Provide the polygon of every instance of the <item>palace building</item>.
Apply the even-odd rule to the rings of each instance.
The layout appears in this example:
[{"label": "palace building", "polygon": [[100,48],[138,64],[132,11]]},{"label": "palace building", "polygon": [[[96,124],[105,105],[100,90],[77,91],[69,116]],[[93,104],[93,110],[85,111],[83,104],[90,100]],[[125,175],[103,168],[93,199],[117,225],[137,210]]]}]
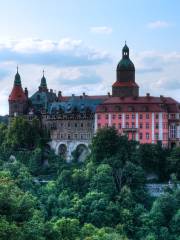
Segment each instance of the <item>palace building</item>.
[{"label": "palace building", "polygon": [[89,96],[84,93],[80,96],[63,96],[60,90],[57,95],[52,89],[48,90],[47,82],[43,72],[39,88],[30,98],[26,87],[23,91],[21,80],[18,70],[15,76],[13,89],[9,97],[9,116],[12,117],[19,115],[23,115],[30,119],[37,116],[41,119],[43,127],[50,130],[51,139],[50,146],[54,149],[57,154],[63,155],[70,162],[72,153],[75,149],[79,155],[79,161],[83,160],[89,150],[88,147],[94,134],[101,128],[106,127],[115,127],[120,134],[126,134],[130,140],[135,140],[142,144],[146,143],[155,144],[159,141],[165,147],[171,147],[175,145],[180,145],[180,104],[172,98],[163,96],[157,97],[152,96],[148,93],[144,96],[139,96],[139,87],[135,80],[135,67],[129,56],[129,49],[126,43],[122,50],[122,58],[117,66],[116,75],[116,80],[112,87],[112,94],[93,96]]}]

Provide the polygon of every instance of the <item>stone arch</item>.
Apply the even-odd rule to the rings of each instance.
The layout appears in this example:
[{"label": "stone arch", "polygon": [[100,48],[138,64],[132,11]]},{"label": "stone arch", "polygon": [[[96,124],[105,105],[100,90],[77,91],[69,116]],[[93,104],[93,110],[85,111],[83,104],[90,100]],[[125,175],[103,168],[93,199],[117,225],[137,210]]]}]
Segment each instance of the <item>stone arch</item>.
[{"label": "stone arch", "polygon": [[66,144],[63,144],[63,143],[59,145],[58,150],[58,155],[59,155],[65,159],[67,158],[67,148]]},{"label": "stone arch", "polygon": [[89,153],[89,151],[88,147],[84,144],[80,143],[82,144],[77,145],[75,152],[76,150],[76,157],[78,162],[83,162],[86,158]]}]

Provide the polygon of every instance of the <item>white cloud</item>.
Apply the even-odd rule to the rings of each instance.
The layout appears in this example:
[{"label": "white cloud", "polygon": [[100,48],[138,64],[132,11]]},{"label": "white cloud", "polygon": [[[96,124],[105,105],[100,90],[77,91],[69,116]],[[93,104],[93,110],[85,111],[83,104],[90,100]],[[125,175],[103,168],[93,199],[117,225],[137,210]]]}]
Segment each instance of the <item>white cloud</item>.
[{"label": "white cloud", "polygon": [[156,20],[158,21],[149,22],[147,26],[149,27],[147,28],[153,29],[166,28],[171,26],[172,25],[168,22],[166,21]]},{"label": "white cloud", "polygon": [[111,34],[112,32],[112,28],[107,26],[97,26],[95,27],[91,27],[90,31],[93,33],[102,34]]},{"label": "white cloud", "polygon": [[63,38],[58,41],[35,39],[8,40],[4,42],[0,42],[0,63],[5,61],[9,62],[11,61],[15,61],[20,64],[35,64],[56,65],[61,67],[64,66],[77,66],[84,65],[82,66],[100,64],[105,62],[109,62],[111,59],[110,55],[105,51],[99,50],[85,45],[82,40],[78,40],[69,38]]}]

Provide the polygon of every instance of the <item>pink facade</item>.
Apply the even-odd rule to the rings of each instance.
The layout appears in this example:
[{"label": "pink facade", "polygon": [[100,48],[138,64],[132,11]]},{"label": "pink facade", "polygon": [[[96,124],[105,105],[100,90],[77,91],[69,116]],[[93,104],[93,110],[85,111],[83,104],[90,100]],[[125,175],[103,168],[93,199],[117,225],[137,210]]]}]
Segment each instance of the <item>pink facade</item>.
[{"label": "pink facade", "polygon": [[158,140],[161,140],[164,146],[168,146],[168,114],[166,113],[147,113],[143,112],[139,113],[135,112],[136,113],[129,112],[121,113],[115,112],[111,112],[113,113],[98,113],[97,116],[97,129],[103,127],[107,127],[112,126],[116,128],[120,134],[125,134],[128,136],[129,140],[136,140],[140,142],[141,144],[146,143],[157,143]]},{"label": "pink facade", "polygon": [[[180,112],[178,103],[174,100],[170,98],[159,97],[153,97],[149,96],[143,97],[138,97],[135,99],[130,97],[126,98],[111,97],[102,104],[97,107],[95,119],[95,128],[96,130],[103,127],[115,127],[118,131],[122,135],[126,134],[130,140],[135,140],[142,144],[147,143],[157,143],[157,141],[161,141],[164,147],[168,147],[172,143],[177,144],[180,140]],[[144,108],[147,111],[143,111]]]}]

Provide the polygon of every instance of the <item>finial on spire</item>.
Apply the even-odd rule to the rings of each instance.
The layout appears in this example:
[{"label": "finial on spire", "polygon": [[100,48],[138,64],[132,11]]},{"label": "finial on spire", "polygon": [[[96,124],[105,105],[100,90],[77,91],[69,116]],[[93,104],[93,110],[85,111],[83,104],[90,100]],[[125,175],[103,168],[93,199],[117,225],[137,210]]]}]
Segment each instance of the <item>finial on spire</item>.
[{"label": "finial on spire", "polygon": [[18,72],[18,63],[17,65],[17,74]]},{"label": "finial on spire", "polygon": [[43,77],[45,72],[43,68]]}]

